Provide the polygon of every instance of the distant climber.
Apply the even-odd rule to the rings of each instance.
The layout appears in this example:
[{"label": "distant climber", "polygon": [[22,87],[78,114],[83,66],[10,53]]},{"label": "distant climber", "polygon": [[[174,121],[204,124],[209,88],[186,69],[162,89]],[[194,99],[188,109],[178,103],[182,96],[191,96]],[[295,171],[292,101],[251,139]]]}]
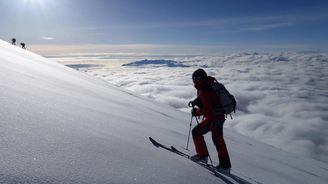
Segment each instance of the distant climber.
[{"label": "distant climber", "polygon": [[26,43],[20,43],[20,44],[24,50],[25,48],[26,50],[25,44]]},{"label": "distant climber", "polygon": [[12,45],[16,45],[16,40],[17,39],[13,38],[12,38],[11,42],[12,40]]}]

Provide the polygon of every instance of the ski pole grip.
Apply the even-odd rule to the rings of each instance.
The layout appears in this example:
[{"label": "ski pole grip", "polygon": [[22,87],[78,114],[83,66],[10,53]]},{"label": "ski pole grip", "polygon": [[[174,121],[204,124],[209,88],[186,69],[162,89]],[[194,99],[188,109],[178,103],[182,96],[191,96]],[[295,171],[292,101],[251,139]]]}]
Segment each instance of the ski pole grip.
[{"label": "ski pole grip", "polygon": [[189,107],[194,107],[193,101],[190,101],[188,104]]}]

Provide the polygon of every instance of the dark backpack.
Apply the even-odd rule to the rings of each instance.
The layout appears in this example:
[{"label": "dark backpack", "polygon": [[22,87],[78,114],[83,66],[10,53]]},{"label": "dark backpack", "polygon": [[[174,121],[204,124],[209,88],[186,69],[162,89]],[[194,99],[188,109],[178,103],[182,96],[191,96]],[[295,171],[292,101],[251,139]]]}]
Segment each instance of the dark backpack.
[{"label": "dark backpack", "polygon": [[231,95],[229,91],[226,89],[224,85],[220,83],[216,80],[213,81],[215,82],[211,84],[211,88],[216,94],[220,100],[220,104],[215,108],[214,113],[217,114],[221,114],[230,115],[230,116],[232,120],[232,116],[231,113],[234,112],[235,114],[235,111],[237,103],[233,95]]}]

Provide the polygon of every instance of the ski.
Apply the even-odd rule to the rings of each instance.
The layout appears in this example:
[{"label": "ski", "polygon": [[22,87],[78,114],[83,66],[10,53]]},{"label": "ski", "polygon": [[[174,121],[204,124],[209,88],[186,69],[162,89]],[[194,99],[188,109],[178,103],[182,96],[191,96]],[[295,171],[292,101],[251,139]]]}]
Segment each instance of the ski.
[{"label": "ski", "polygon": [[156,147],[162,148],[176,154],[185,158],[192,161],[193,162],[201,166],[211,172],[217,177],[224,181],[225,182],[229,184],[232,184],[232,182],[230,181],[215,170],[213,166],[206,163],[200,162],[195,161],[191,159],[191,156],[178,150],[174,147],[173,146],[169,147],[162,144],[153,139],[154,138],[149,137],[150,142]]},{"label": "ski", "polygon": [[199,165],[200,165],[208,170],[209,170],[215,174],[213,168],[209,165],[205,163],[197,162],[191,159],[191,156],[178,150],[172,146],[170,147],[166,146],[162,144],[161,144],[153,139],[154,138],[149,137],[149,139],[151,142],[155,147],[159,147],[164,149],[181,156],[190,160],[198,164]]},{"label": "ski", "polygon": [[[231,171],[227,171],[214,168],[215,170],[215,175],[221,174],[226,176],[232,179],[238,183],[241,184],[252,184],[246,180],[235,175],[231,173],[229,172]],[[202,162],[196,162],[191,159],[190,159],[190,155],[187,154],[180,151],[173,146],[171,146],[171,149],[175,152],[180,153],[178,154],[183,155],[187,158],[198,164],[204,167],[205,164],[206,166],[207,167],[211,167],[209,168],[205,168],[212,171],[213,171],[213,169],[212,165],[206,164]],[[257,181],[254,182],[258,183]]]},{"label": "ski", "polygon": [[176,153],[185,157],[203,167],[209,170],[215,174],[215,175],[217,174],[214,167],[211,165],[207,163],[202,162],[198,162],[194,160],[191,159],[191,156],[176,149],[175,147],[171,146],[171,149]]},{"label": "ski", "polygon": [[[190,160],[195,163],[199,165],[213,173],[214,175],[222,180],[226,183],[228,184],[232,184],[234,183],[224,177],[227,177],[231,179],[240,184],[251,184],[251,182],[248,182],[248,181],[233,174],[229,172],[223,171],[216,169],[211,165],[203,162],[199,162],[192,160],[190,155],[181,151],[180,151],[173,146],[167,146],[160,143],[155,140],[151,137],[149,137],[150,142],[156,147],[159,147],[169,151],[185,158]],[[255,181],[253,181],[259,184],[260,184],[259,182]]]}]

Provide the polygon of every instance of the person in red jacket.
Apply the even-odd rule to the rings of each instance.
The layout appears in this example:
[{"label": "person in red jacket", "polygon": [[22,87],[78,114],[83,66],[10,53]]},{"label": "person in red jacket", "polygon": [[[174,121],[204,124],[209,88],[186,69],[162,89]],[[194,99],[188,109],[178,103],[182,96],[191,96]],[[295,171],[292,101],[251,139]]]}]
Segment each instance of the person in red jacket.
[{"label": "person in red jacket", "polygon": [[[194,143],[197,154],[191,157],[194,161],[202,161],[207,163],[207,160],[209,155],[207,147],[203,135],[211,131],[212,137],[213,142],[216,147],[218,154],[220,164],[215,168],[227,170],[231,168],[230,158],[228,152],[223,136],[223,125],[225,121],[225,114],[216,114],[214,110],[220,103],[220,99],[212,89],[210,85],[215,82],[215,77],[207,76],[206,72],[202,69],[197,69],[192,75],[194,86],[197,90],[197,98],[193,102],[189,102],[194,106],[192,112],[192,116],[204,116],[203,120],[198,125],[193,128],[192,133]],[[193,105],[197,102],[196,107]]]}]

